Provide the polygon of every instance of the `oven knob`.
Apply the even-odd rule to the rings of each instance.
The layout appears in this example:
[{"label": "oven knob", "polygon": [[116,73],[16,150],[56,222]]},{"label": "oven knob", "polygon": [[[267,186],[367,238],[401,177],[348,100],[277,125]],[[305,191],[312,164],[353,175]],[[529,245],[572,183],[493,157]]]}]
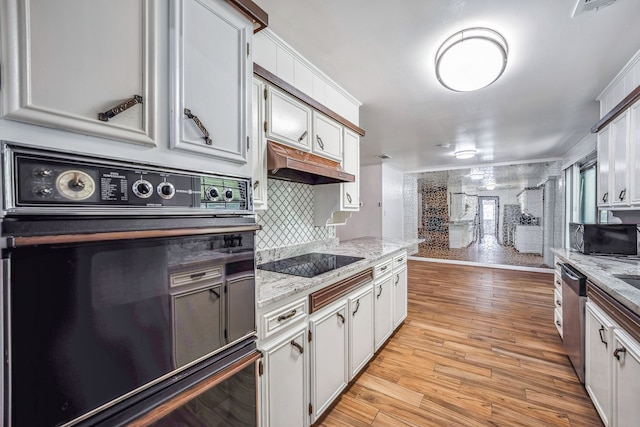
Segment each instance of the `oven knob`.
[{"label": "oven knob", "polygon": [[224,198],[226,202],[229,202],[233,200],[233,190],[229,188],[226,188],[224,194]]},{"label": "oven knob", "polygon": [[205,193],[205,197],[209,200],[214,201],[218,201],[220,196],[219,194],[219,190],[215,187],[210,186],[206,188]]},{"label": "oven knob", "polygon": [[149,198],[153,193],[153,188],[150,182],[145,180],[139,180],[133,183],[132,189],[134,194],[140,198]]},{"label": "oven knob", "polygon": [[158,195],[162,198],[165,199],[172,199],[175,194],[175,189],[174,185],[168,182],[164,182],[160,184],[159,184],[157,188]]},{"label": "oven knob", "polygon": [[53,171],[49,169],[40,169],[35,171],[35,175],[39,176],[40,177],[49,177],[53,175]]},{"label": "oven knob", "polygon": [[54,191],[53,188],[49,187],[43,187],[38,189],[34,192],[38,195],[45,198],[48,197],[52,196]]}]

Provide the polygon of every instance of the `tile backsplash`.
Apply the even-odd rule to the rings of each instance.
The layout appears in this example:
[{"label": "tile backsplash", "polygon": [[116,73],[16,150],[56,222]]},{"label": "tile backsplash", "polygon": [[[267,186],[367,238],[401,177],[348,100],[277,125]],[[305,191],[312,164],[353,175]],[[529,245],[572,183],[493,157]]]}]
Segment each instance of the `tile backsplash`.
[{"label": "tile backsplash", "polygon": [[257,222],[263,229],[257,232],[256,243],[256,250],[261,251],[281,247],[335,238],[336,234],[335,227],[322,227],[314,226],[314,191],[311,185],[279,180],[268,179],[268,210],[257,212]]}]

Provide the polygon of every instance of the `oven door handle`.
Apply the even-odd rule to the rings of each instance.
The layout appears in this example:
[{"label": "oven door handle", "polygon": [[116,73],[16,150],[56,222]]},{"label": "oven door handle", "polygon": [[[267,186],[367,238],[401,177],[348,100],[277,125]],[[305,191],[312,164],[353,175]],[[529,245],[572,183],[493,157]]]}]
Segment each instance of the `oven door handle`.
[{"label": "oven door handle", "polygon": [[117,232],[86,233],[82,234],[70,234],[43,236],[19,236],[7,238],[7,246],[16,248],[21,247],[40,245],[79,243],[138,239],[157,238],[219,234],[249,232],[261,230],[261,226],[257,224],[249,225],[193,228],[171,229],[148,230]]}]

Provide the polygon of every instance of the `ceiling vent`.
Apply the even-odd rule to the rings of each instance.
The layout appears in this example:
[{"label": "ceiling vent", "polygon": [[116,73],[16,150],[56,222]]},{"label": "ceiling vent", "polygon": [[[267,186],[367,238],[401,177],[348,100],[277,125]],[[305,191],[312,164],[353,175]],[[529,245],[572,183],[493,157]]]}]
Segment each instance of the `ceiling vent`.
[{"label": "ceiling vent", "polygon": [[592,10],[596,10],[603,7],[613,4],[616,0],[578,0],[576,6],[572,15],[573,18],[581,14]]}]

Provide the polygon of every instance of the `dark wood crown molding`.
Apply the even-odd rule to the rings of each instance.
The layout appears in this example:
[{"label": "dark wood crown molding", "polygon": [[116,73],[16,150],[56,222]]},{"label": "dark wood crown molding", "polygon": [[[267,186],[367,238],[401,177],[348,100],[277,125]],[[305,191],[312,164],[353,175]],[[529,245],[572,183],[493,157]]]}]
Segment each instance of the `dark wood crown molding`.
[{"label": "dark wood crown molding", "polygon": [[254,28],[254,34],[262,30],[268,26],[268,16],[267,12],[262,9],[256,4],[250,0],[227,0],[227,2],[236,8],[253,22]]},{"label": "dark wood crown molding", "polygon": [[608,113],[591,128],[591,133],[597,133],[608,125],[609,123],[622,114],[638,100],[640,99],[640,86],[638,86],[626,97],[618,104]]},{"label": "dark wood crown molding", "polygon": [[286,92],[312,108],[322,113],[362,136],[365,136],[365,131],[361,128],[351,122],[312,98],[302,92],[301,91],[254,62],[253,67],[254,74]]}]

